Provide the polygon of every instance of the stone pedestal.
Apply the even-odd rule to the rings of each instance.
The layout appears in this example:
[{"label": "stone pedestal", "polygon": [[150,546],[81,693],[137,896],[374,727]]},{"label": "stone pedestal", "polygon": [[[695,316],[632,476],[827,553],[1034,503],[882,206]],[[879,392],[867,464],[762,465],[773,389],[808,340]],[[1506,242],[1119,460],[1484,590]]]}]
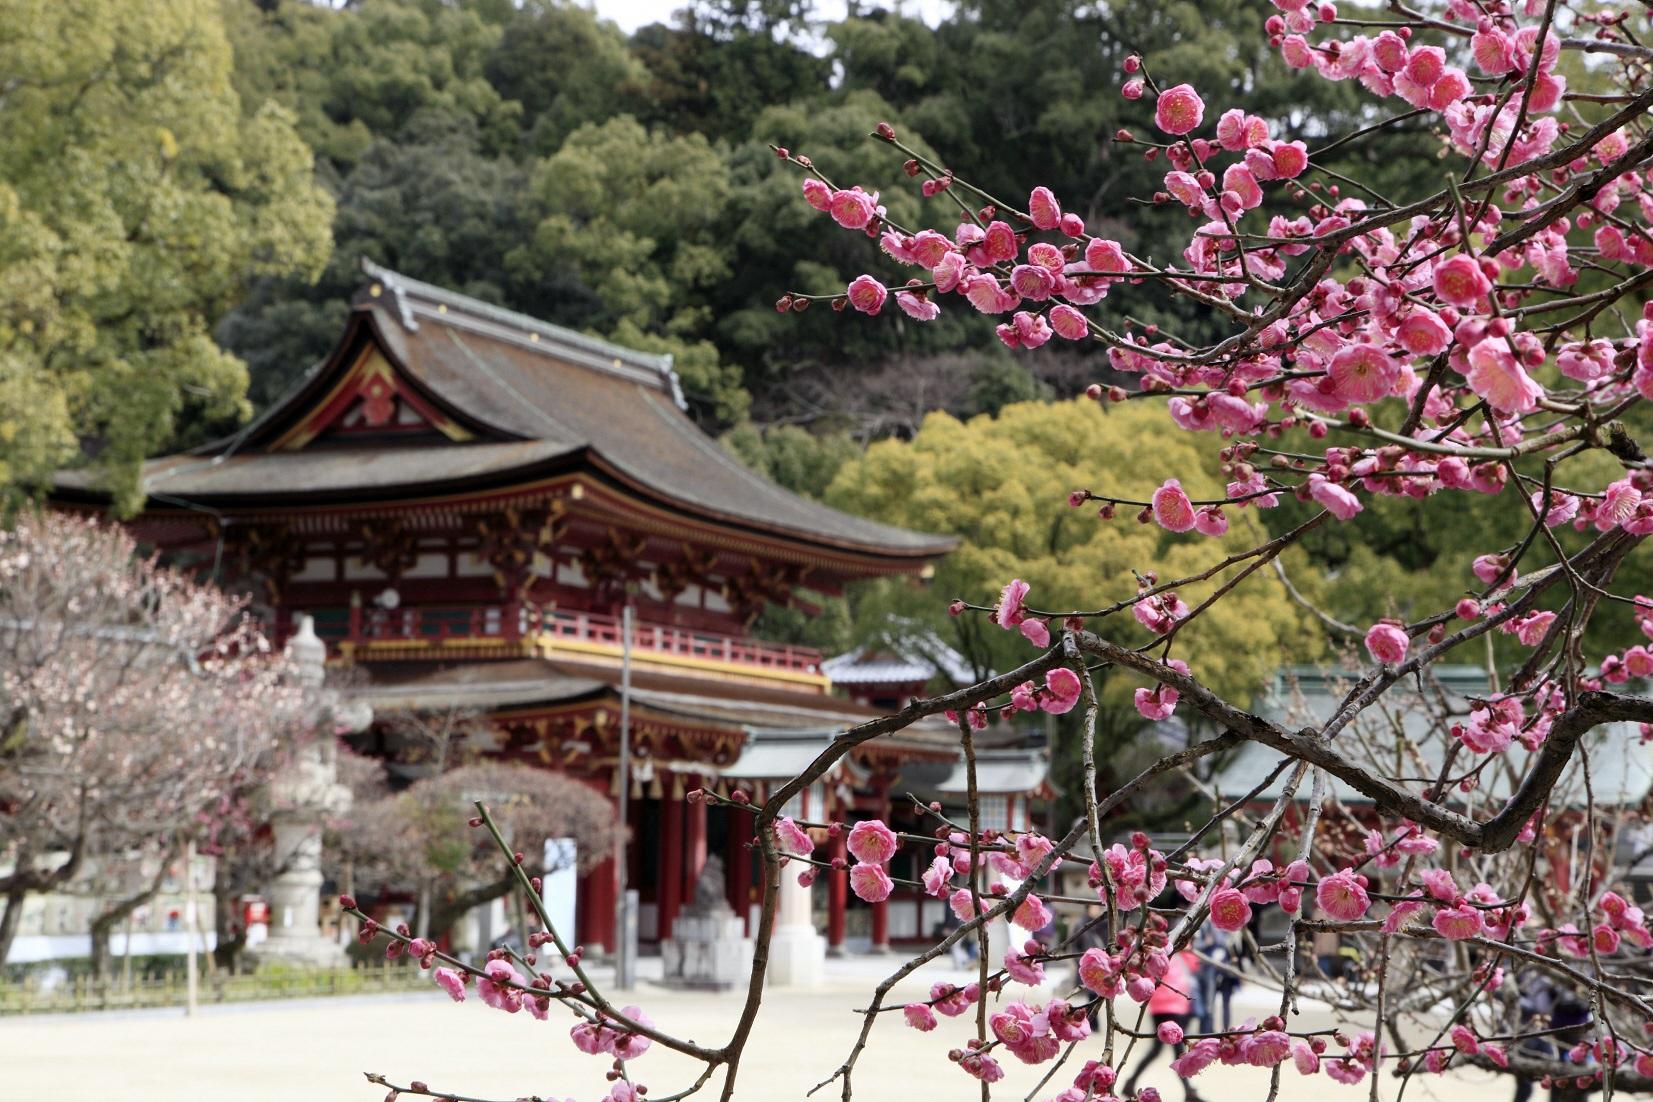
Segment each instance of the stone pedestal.
[{"label": "stone pedestal", "polygon": [[270,885],[270,924],[267,939],[248,954],[257,967],[276,962],[319,968],[344,966],[347,953],[339,943],[322,935],[320,928],[320,893],[324,878],[320,869],[321,825],[305,816],[281,816],[272,825],[278,872]]},{"label": "stone pedestal", "polygon": [[675,986],[705,989],[725,990],[749,982],[755,950],[752,941],[744,936],[744,923],[728,905],[725,879],[721,858],[714,856],[707,859],[695,884],[692,904],[672,921],[671,936],[661,942],[665,982]]},{"label": "stone pedestal", "polygon": [[796,873],[790,866],[782,870],[767,973],[767,985],[777,987],[817,987],[823,980],[826,940],[814,929],[810,888],[797,883]]},{"label": "stone pedestal", "polygon": [[684,913],[674,921],[672,937],[661,942],[665,983],[690,988],[725,990],[745,984],[750,977],[754,951],[752,941],[744,936],[744,922],[730,910],[723,914],[700,915]]}]

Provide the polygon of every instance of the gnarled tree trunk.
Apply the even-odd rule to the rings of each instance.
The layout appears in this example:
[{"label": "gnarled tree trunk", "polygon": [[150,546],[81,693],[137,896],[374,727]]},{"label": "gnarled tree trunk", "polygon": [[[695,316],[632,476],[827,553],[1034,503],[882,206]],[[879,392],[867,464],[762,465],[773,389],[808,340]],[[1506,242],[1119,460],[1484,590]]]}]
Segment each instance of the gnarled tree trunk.
[{"label": "gnarled tree trunk", "polygon": [[175,839],[161,855],[155,874],[138,892],[109,904],[94,917],[90,924],[90,967],[94,982],[100,989],[106,983],[111,962],[110,939],[114,927],[155,896],[164,882],[168,868],[177,855],[179,848]]}]

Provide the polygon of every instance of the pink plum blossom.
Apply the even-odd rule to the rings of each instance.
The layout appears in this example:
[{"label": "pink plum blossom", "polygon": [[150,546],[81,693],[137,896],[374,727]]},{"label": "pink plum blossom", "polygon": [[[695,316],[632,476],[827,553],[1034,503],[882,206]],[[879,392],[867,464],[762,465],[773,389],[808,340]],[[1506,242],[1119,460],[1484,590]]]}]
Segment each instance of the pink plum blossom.
[{"label": "pink plum blossom", "polygon": [[1390,621],[1383,621],[1371,626],[1365,637],[1365,645],[1373,660],[1381,664],[1398,665],[1405,660],[1409,644],[1409,638],[1403,628]]},{"label": "pink plum blossom", "polygon": [[888,862],[898,849],[898,841],[894,832],[880,820],[872,819],[859,821],[851,828],[847,840],[848,852],[859,861],[877,865]]},{"label": "pink plum blossom", "polygon": [[1316,900],[1321,910],[1338,921],[1354,921],[1362,918],[1370,907],[1370,898],[1360,877],[1351,870],[1344,869],[1322,879],[1316,889]]},{"label": "pink plum blossom", "polygon": [[433,972],[434,981],[451,997],[454,1002],[463,1002],[465,998],[465,979],[459,972],[454,969],[445,966],[435,968]]},{"label": "pink plum blossom", "polygon": [[881,864],[859,862],[851,868],[849,875],[850,886],[858,898],[870,903],[876,903],[888,899],[895,885]]},{"label": "pink plum blossom", "polygon": [[1189,134],[1200,126],[1203,120],[1205,104],[1190,84],[1180,84],[1162,91],[1156,103],[1155,114],[1155,125],[1166,133],[1179,136]]}]

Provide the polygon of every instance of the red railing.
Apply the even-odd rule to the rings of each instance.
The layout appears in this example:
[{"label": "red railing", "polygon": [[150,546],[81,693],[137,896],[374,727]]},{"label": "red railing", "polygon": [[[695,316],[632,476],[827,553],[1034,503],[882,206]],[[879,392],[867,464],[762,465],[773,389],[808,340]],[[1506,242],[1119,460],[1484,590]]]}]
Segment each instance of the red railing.
[{"label": "red railing", "polygon": [[[687,657],[809,673],[819,673],[823,654],[814,648],[759,642],[742,638],[643,622],[633,622],[633,645],[635,649]],[[584,641],[620,647],[622,643],[622,625],[618,618],[599,614],[551,610],[544,614],[539,630],[553,637]]]},{"label": "red railing", "polygon": [[[561,610],[534,610],[522,604],[484,606],[415,606],[393,609],[362,607],[312,610],[317,635],[330,645],[348,643],[356,645],[413,642],[436,644],[460,640],[494,640],[514,643],[536,635],[619,648],[623,646],[621,619],[603,614]],[[745,638],[644,622],[634,622],[632,645],[637,651],[819,675],[822,653],[814,648],[760,642]],[[284,624],[283,638],[291,631],[291,622]]]}]

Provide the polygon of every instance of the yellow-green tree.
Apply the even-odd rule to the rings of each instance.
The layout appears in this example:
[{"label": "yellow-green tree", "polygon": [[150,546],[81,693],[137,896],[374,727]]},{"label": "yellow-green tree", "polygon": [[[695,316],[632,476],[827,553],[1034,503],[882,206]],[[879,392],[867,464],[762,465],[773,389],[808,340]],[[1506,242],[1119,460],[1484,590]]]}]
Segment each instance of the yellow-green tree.
[{"label": "yellow-green tree", "polygon": [[[1204,571],[1225,557],[1265,541],[1268,535],[1253,510],[1229,510],[1230,530],[1223,538],[1172,534],[1136,519],[1137,508],[1121,507],[1113,520],[1099,519],[1095,505],[1069,509],[1064,500],[1076,488],[1145,502],[1165,477],[1178,477],[1193,498],[1221,496],[1222,481],[1212,456],[1213,438],[1177,429],[1158,405],[1139,403],[1104,408],[1087,399],[1053,403],[1024,402],[964,422],[944,413],[931,413],[911,442],[880,442],[841,469],[826,493],[831,504],[888,522],[960,537],[960,547],[939,564],[933,584],[923,591],[885,582],[858,596],[858,631],[872,637],[889,617],[929,623],[965,653],[979,673],[1009,669],[1037,653],[1019,634],[994,627],[976,612],[949,619],[944,610],[952,597],[990,606],[1007,580],[1018,577],[1030,582],[1029,605],[1048,611],[1097,610],[1136,593],[1138,573],[1155,572],[1163,582]],[[1252,575],[1173,641],[1172,657],[1188,660],[1196,676],[1230,699],[1245,699],[1282,663],[1309,661],[1319,653],[1321,634],[1266,568]],[[1104,785],[1131,774],[1159,753],[1141,737],[1144,724],[1132,704],[1132,692],[1146,682],[1101,670],[1096,678],[1103,703],[1096,750]],[[1071,716],[1053,725],[1053,777],[1076,813],[1081,780],[1078,725]],[[1087,622],[1090,628],[1118,642],[1147,646],[1154,638],[1127,611]],[[1135,804],[1132,812],[1152,821],[1175,821],[1200,799],[1193,790],[1180,790],[1155,806]],[[1191,608],[1222,582],[1221,576],[1177,590]]]},{"label": "yellow-green tree", "polygon": [[247,373],[240,361],[214,344],[208,327],[254,275],[286,273],[314,275],[327,258],[332,202],[313,180],[312,159],[288,112],[272,104],[243,103],[231,85],[232,55],[216,0],[0,0],[0,71],[5,92],[0,117],[0,492],[10,497],[40,484],[83,445],[107,470],[121,508],[136,505],[138,463],[168,440],[178,414],[188,403],[217,418],[244,410]]},{"label": "yellow-green tree", "polygon": [[[1030,604],[1045,610],[1096,610],[1137,592],[1136,573],[1156,572],[1162,581],[1201,572],[1226,556],[1268,539],[1252,510],[1229,509],[1230,530],[1224,538],[1172,534],[1136,519],[1136,509],[1122,506],[1113,520],[1099,519],[1095,505],[1069,509],[1064,500],[1076,488],[1145,502],[1166,477],[1177,477],[1194,498],[1222,496],[1222,480],[1211,455],[1213,438],[1182,431],[1167,419],[1161,407],[1140,403],[1104,408],[1086,399],[1053,403],[1021,402],[964,423],[944,413],[930,414],[913,441],[881,441],[841,470],[828,489],[828,500],[842,508],[899,525],[961,537],[960,547],[940,564],[930,590],[903,598],[881,593],[900,612],[926,605],[934,615],[953,597],[991,605],[1004,583],[1017,576],[1031,583]],[[1260,570],[1202,616],[1199,627],[1174,640],[1172,656],[1189,661],[1197,676],[1227,695],[1244,696],[1283,661],[1312,658],[1314,632],[1270,571]],[[1031,656],[1034,650],[1016,634],[991,628],[964,641],[978,642],[976,658],[1000,667]],[[1088,625],[1120,643],[1148,644],[1153,637],[1126,611]],[[1178,590],[1191,607],[1221,583],[1221,576]]]}]

